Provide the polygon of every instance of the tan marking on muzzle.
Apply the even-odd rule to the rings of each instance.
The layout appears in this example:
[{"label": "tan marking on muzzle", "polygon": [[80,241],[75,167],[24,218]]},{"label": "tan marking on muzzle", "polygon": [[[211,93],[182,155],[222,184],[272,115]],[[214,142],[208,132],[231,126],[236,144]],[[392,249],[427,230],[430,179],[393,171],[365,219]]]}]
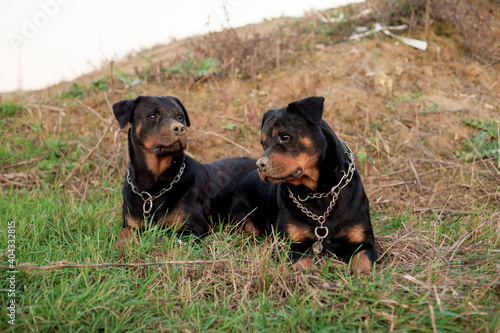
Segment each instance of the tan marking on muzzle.
[{"label": "tan marking on muzzle", "polygon": [[[317,155],[310,155],[306,153],[302,153],[295,157],[293,157],[289,154],[283,154],[276,153],[269,155],[270,158],[265,171],[261,176],[264,181],[266,177],[277,178],[282,178],[291,177],[287,181],[293,185],[298,185],[302,184],[312,190],[316,189],[319,176],[319,171],[317,167],[318,157]],[[299,168],[303,169],[301,175],[296,179],[291,178],[292,174]]]}]

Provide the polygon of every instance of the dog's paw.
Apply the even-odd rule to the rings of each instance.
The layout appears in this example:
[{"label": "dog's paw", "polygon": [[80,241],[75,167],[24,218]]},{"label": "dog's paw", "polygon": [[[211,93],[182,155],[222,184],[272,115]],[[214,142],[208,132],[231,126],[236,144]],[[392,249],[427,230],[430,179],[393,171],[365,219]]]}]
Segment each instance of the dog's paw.
[{"label": "dog's paw", "polygon": [[364,250],[360,252],[353,256],[350,262],[350,270],[353,275],[358,276],[362,276],[369,275],[371,272],[372,267],[371,266],[371,262],[366,253]]},{"label": "dog's paw", "polygon": [[133,242],[137,242],[136,234],[134,230],[132,230],[129,228],[124,228],[122,229],[121,229],[114,244],[114,248],[118,250],[122,250],[125,248],[130,247],[130,246]]},{"label": "dog's paw", "polygon": [[310,256],[305,256],[297,260],[293,265],[294,269],[297,270],[301,271],[308,270],[314,270],[317,268],[316,267],[313,260]]}]

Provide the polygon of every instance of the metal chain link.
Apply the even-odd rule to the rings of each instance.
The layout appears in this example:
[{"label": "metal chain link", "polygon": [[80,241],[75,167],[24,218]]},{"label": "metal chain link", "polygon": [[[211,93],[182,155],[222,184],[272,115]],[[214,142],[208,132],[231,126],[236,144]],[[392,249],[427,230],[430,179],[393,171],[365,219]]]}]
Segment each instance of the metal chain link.
[{"label": "metal chain link", "polygon": [[163,189],[154,196],[149,193],[145,191],[139,192],[136,187],[133,183],[130,178],[130,169],[127,170],[127,179],[126,177],[127,182],[131,187],[132,191],[140,197],[144,201],[143,206],[143,216],[146,222],[151,217],[150,213],[153,207],[153,201],[172,189],[172,188],[180,179],[184,171],[185,167],[185,162],[183,162],[180,169],[178,173],[168,187]]},{"label": "metal chain link", "polygon": [[345,154],[349,157],[350,161],[350,162],[347,173],[343,170],[340,171],[344,174],[342,178],[337,185],[332,188],[329,192],[323,193],[316,193],[308,194],[306,198],[302,199],[299,194],[297,197],[298,200],[303,202],[313,198],[318,199],[327,197],[333,194],[335,191],[340,185],[344,179],[347,179],[349,173],[352,173],[350,179],[349,177],[349,182],[355,169],[354,158],[353,154],[346,142],[343,142],[345,141],[339,139],[339,140],[343,146],[343,147]]},{"label": "metal chain link", "polygon": [[[343,176],[337,185],[333,186],[329,192],[323,193],[316,193],[308,194],[306,198],[303,199],[299,196],[295,197],[289,187],[288,190],[289,196],[301,211],[303,213],[308,217],[315,221],[319,222],[321,225],[315,228],[315,235],[319,238],[313,245],[313,251],[317,254],[321,252],[323,247],[321,243],[323,239],[327,237],[329,232],[328,228],[324,224],[328,216],[329,216],[335,205],[341,190],[351,182],[355,169],[354,158],[353,154],[346,142],[339,139],[343,146],[345,153],[350,160],[347,172],[343,171]],[[332,199],[326,210],[321,216],[314,213],[307,208],[299,201],[303,202],[313,198],[317,199],[321,198],[325,198],[331,195]],[[320,229],[324,234],[319,233]]]}]

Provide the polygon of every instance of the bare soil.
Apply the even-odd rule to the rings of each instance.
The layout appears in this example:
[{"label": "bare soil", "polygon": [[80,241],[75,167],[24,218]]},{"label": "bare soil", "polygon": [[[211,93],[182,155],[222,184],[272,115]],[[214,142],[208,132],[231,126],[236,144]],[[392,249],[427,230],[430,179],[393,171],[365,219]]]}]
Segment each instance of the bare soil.
[{"label": "bare soil", "polygon": [[[455,155],[455,151],[462,149],[463,142],[478,131],[462,123],[464,119],[499,119],[500,65],[484,65],[465,52],[463,36],[451,26],[434,21],[429,28],[427,51],[419,51],[380,33],[357,42],[347,41],[317,44],[317,39],[303,35],[297,37],[294,42],[309,41],[308,48],[302,50],[295,45],[289,45],[271,69],[260,71],[250,78],[241,77],[236,71],[229,77],[212,77],[189,81],[166,77],[158,80],[145,78],[148,82],[131,87],[112,76],[109,64],[99,71],[84,76],[74,81],[82,86],[90,86],[92,79],[105,77],[109,83],[108,90],[89,93],[81,100],[63,100],[58,96],[74,82],[63,83],[41,91],[10,94],[1,97],[25,102],[29,109],[21,115],[26,122],[39,119],[43,130],[57,138],[69,131],[78,137],[91,139],[82,144],[88,151],[97,143],[96,132],[101,136],[111,116],[110,103],[140,95],[174,95],[184,103],[190,118],[188,153],[201,162],[232,156],[248,155],[257,158],[262,152],[259,142],[259,130],[262,114],[270,108],[281,107],[292,101],[311,95],[326,97],[324,118],[333,128],[339,137],[348,142],[355,154],[364,153],[369,157],[361,163],[357,161],[372,207],[379,211],[397,212],[408,211],[449,215],[467,213],[482,205],[500,206],[500,173],[495,160],[478,160],[472,163],[461,162]],[[169,65],[174,57],[182,57],[187,51],[206,37],[200,36],[145,50],[113,63],[113,67],[140,75],[151,60],[155,64]],[[117,122],[90,160],[97,164],[97,159],[105,157],[120,178],[127,162],[126,130],[119,130]],[[283,18],[238,29],[237,33],[244,38],[275,33],[295,19]],[[76,171],[73,187],[81,193],[82,180],[89,176]],[[410,37],[422,38],[423,32],[415,29]],[[316,22],[315,13],[302,19],[308,22]],[[12,167],[3,166],[4,172],[13,172]],[[27,136],[34,136],[27,127]]]}]

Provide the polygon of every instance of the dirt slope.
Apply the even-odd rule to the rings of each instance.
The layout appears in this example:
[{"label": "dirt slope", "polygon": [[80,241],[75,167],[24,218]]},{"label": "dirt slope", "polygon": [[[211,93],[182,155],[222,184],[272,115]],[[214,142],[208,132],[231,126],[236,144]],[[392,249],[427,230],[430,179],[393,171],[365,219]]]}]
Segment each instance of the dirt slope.
[{"label": "dirt slope", "polygon": [[[36,92],[5,96],[22,101],[40,112],[23,112],[24,121],[38,117],[44,130],[59,138],[68,129],[78,137],[93,138],[84,144],[89,149],[97,143],[96,130],[101,135],[111,114],[109,103],[139,95],[173,95],[181,99],[188,110],[192,125],[189,129],[189,153],[202,162],[235,155],[260,156],[259,133],[260,119],[265,111],[311,95],[320,95],[326,98],[324,118],[330,123],[339,137],[347,141],[358,157],[358,162],[372,206],[378,210],[430,212],[453,214],[474,210],[477,205],[487,204],[499,207],[500,174],[495,160],[478,160],[470,164],[459,160],[454,154],[477,131],[463,123],[463,119],[499,119],[499,66],[485,66],[465,54],[461,35],[450,27],[438,22],[431,24],[427,39],[429,46],[427,51],[419,51],[379,33],[355,43],[329,34],[330,42],[322,42],[315,31],[299,35],[291,29],[298,19],[282,19],[238,29],[237,33],[244,39],[256,36],[268,36],[289,29],[285,38],[279,41],[281,52],[274,67],[261,71],[250,77],[243,77],[235,70],[234,75],[202,77],[198,80],[183,79],[169,74],[157,78],[144,74],[146,66],[163,68],[174,65],[174,56],[181,60],[193,46],[206,40],[204,36],[155,47],[114,63],[112,67],[145,79],[141,84],[134,85],[121,81],[111,74],[108,67],[74,81],[82,87],[90,87],[92,79],[107,78],[107,91],[88,91],[83,99],[60,99],[61,92],[67,91],[73,82]],[[120,178],[126,164],[126,130],[119,131],[116,123],[92,159],[104,156],[113,166],[115,177]],[[303,18],[307,24],[320,26],[316,14]],[[86,175],[76,171],[74,187],[78,189]],[[3,172],[13,172],[15,168],[3,165]],[[412,38],[422,37],[422,31],[414,31]]]}]

